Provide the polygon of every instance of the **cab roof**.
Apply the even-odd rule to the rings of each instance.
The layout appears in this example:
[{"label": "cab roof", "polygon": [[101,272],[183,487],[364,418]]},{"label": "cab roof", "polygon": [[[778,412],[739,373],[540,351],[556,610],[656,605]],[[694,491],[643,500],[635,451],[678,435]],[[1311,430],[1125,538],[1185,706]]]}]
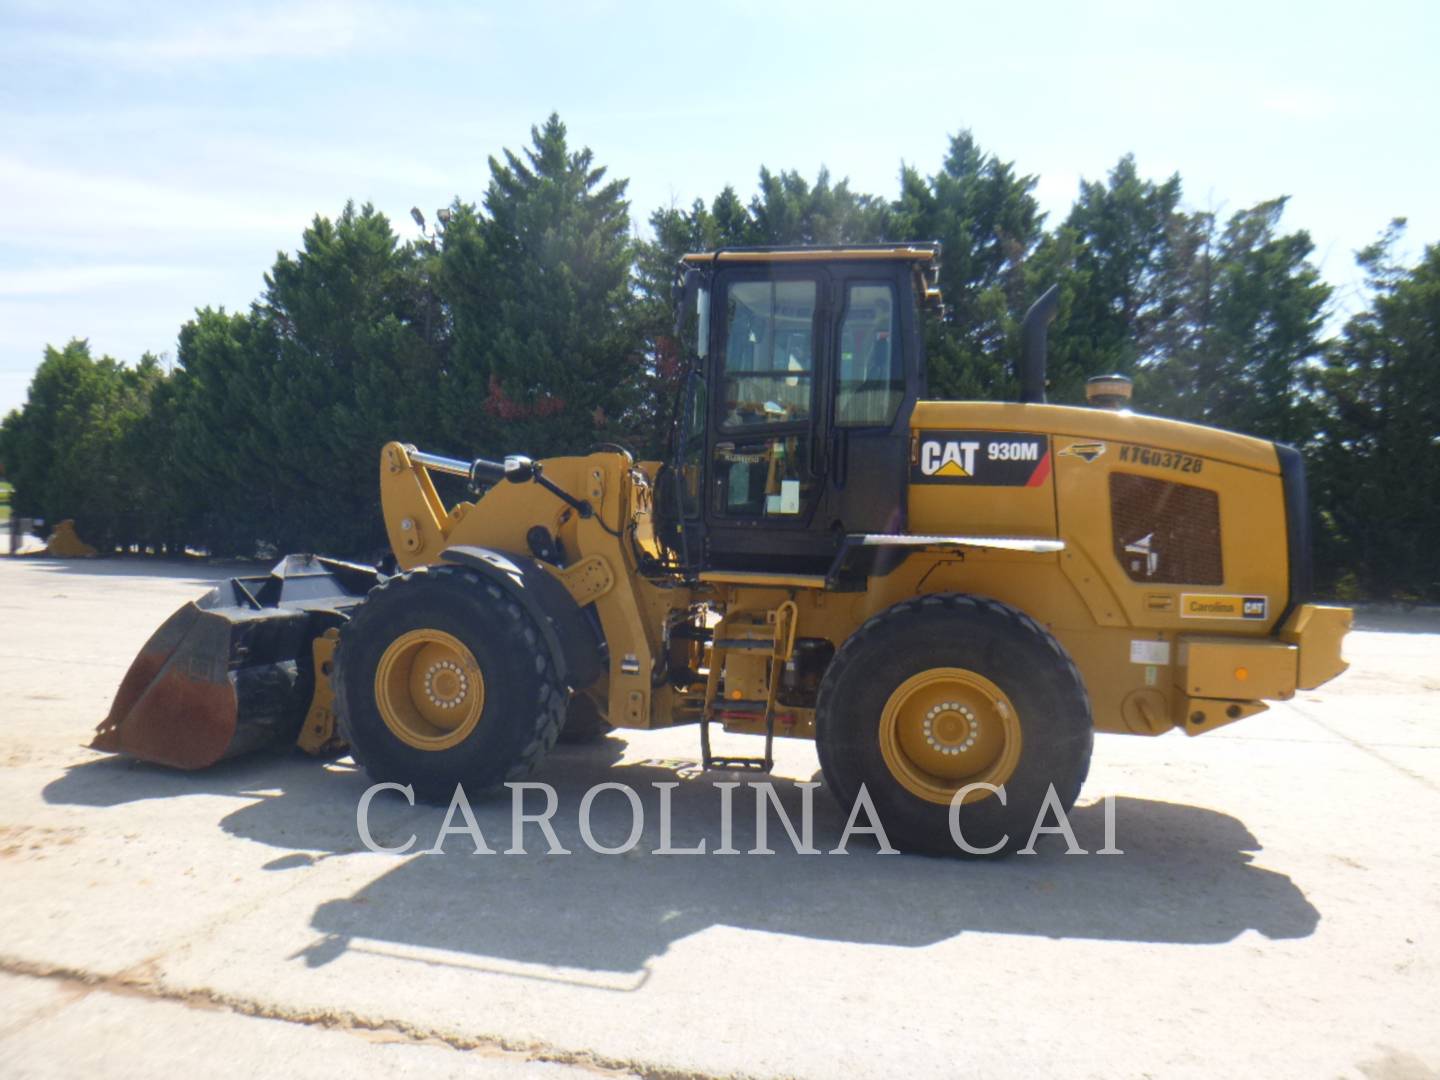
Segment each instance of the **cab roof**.
[{"label": "cab roof", "polygon": [[688,265],[703,265],[723,262],[758,263],[777,263],[898,260],[921,264],[937,262],[940,256],[940,245],[936,242],[920,243],[828,246],[752,247],[737,247],[723,248],[716,251],[686,254],[681,261]]}]

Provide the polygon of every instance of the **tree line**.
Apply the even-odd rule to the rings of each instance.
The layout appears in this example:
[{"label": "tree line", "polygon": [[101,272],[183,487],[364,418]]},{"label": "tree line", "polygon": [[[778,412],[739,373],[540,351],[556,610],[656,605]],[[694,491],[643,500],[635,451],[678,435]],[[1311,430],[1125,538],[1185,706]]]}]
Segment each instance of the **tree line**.
[{"label": "tree line", "polygon": [[1034,198],[1036,178],[981,147],[968,131],[952,137],[934,173],[903,165],[893,197],[856,192],[847,181],[764,168],[748,201],[728,185],[711,199],[654,210],[647,239],[633,229],[626,180],[612,178],[588,148],[573,149],[563,122],[552,114],[522,151],[490,158],[488,186],[477,204],[457,197],[416,240],[401,240],[388,219],[367,203],[314,219],[294,253],[279,253],[248,311],[202,308],[180,330],[173,371],[148,353],[131,366],[93,353],[83,339],[47,348],[24,405],[0,423],[0,459],[19,515],[76,519],[78,532],[97,546],[239,555],[306,549],[368,557],[384,546],[375,472],[379,446],[396,436],[458,457],[582,452],[596,442],[621,442],[648,456],[661,452],[677,371],[670,335],[672,279],[680,254],[730,245],[940,240],[946,316],[926,324],[931,397],[1013,399],[1021,315],[1051,282],[1061,285],[1060,311],[1050,337],[1051,400],[1081,403],[1085,378],[1114,371],[1134,376],[1139,409],[1289,442],[1309,458],[1319,566],[1324,587],[1345,596],[1440,599],[1440,507],[1440,246],[1429,246],[1413,266],[1396,261],[1405,225],[1398,219],[1357,256],[1368,280],[1364,308],[1331,334],[1332,289],[1319,275],[1309,234],[1284,226],[1284,196],[1222,215],[1186,205],[1180,176],[1149,180],[1127,155],[1102,179],[1083,182],[1068,215],[1051,223]]}]

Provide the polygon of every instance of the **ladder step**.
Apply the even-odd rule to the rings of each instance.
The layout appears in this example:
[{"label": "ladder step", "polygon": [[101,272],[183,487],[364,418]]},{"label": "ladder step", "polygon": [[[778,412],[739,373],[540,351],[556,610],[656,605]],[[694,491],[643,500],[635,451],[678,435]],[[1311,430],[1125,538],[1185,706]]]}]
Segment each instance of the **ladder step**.
[{"label": "ladder step", "polygon": [[715,702],[712,711],[716,713],[730,712],[756,714],[763,714],[767,708],[767,702],[763,700],[720,700]]},{"label": "ladder step", "polygon": [[[718,693],[720,671],[724,669],[724,656],[729,651],[762,653],[772,660],[777,659],[786,647],[782,621],[762,620],[747,618],[721,621],[712,640],[706,694],[700,717],[700,728],[702,761],[706,769],[731,770],[753,770],[768,773],[773,769],[774,708],[775,682],[779,677],[778,667],[772,664],[771,681],[766,699],[726,699]],[[709,724],[741,717],[754,717],[763,720],[765,731],[764,757],[715,756],[711,751]]]},{"label": "ladder step", "polygon": [[723,757],[711,756],[704,763],[705,769],[723,771],[739,771],[750,770],[764,772],[770,772],[773,767],[773,762],[765,758],[735,757]]}]

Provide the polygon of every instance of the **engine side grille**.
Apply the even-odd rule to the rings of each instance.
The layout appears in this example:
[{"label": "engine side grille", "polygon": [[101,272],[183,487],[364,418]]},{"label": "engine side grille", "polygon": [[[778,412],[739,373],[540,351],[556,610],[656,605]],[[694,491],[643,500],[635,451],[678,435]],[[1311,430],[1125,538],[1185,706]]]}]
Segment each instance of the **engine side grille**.
[{"label": "engine side grille", "polygon": [[1110,476],[1112,527],[1115,554],[1130,579],[1141,582],[1205,585],[1223,585],[1223,574],[1218,493],[1213,490],[1117,471]]}]

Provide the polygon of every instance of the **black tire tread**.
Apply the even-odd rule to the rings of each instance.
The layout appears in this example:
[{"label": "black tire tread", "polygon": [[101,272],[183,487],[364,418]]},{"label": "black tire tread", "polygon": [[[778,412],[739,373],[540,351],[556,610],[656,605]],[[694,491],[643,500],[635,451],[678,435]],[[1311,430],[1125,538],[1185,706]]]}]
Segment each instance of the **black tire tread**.
[{"label": "black tire tread", "polygon": [[[828,787],[847,810],[858,791],[837,789],[834,779],[842,774],[833,758],[833,748],[823,736],[826,720],[837,706],[836,693],[855,667],[866,662],[876,644],[917,613],[941,610],[1008,623],[1013,629],[1044,645],[1054,659],[1054,676],[1064,685],[1063,692],[1078,703],[1083,703],[1084,731],[1083,762],[1068,791],[1059,792],[1068,810],[1088,776],[1093,745],[1093,724],[1089,698],[1082,675],[1071,657],[1055,637],[1029,614],[1007,603],[979,595],[960,593],[935,593],[904,600],[870,617],[840,646],[827,669],[816,701],[817,753]],[[941,846],[924,839],[910,845],[913,850],[936,852]]]},{"label": "black tire tread", "polygon": [[574,745],[586,745],[600,742],[615,730],[614,726],[600,715],[598,708],[581,691],[576,691],[571,697],[567,706],[565,719],[558,740],[561,744]]},{"label": "black tire tread", "polygon": [[[371,627],[372,622],[383,617],[391,598],[438,582],[450,588],[477,590],[500,617],[501,625],[492,631],[497,635],[512,635],[523,641],[535,661],[535,696],[532,712],[525,724],[529,738],[512,761],[507,764],[501,780],[477,788],[481,791],[529,776],[555,744],[565,721],[568,690],[559,679],[557,669],[537,625],[503,589],[473,570],[459,565],[424,566],[385,579],[374,587],[349,621],[341,627],[335,660],[335,687],[337,720],[341,734],[350,743],[356,760],[376,779],[395,779],[381,763],[362,760],[347,718],[352,715],[343,676],[347,641],[352,643],[371,633],[383,632],[383,626]],[[422,777],[402,781],[414,783],[417,796],[428,801],[448,802],[452,789],[441,791]]]}]

